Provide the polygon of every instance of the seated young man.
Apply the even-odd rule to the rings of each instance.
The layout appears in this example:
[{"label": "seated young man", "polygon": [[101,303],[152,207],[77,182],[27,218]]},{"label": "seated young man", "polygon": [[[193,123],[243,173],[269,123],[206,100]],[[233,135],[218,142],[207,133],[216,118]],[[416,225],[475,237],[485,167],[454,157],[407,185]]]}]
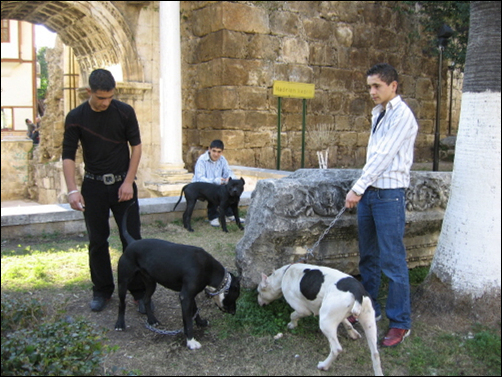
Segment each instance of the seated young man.
[{"label": "seated young man", "polygon": [[[194,176],[191,182],[204,182],[219,185],[223,185],[227,183],[230,178],[235,179],[235,177],[230,168],[228,162],[222,154],[224,149],[224,143],[220,140],[217,139],[212,141],[208,150],[198,158],[195,167]],[[208,203],[208,218],[212,226],[216,227],[220,226],[218,218],[218,208],[210,203]],[[235,219],[230,208],[228,208],[226,215],[229,221],[234,221]],[[244,224],[244,219],[242,218],[239,220]]]}]

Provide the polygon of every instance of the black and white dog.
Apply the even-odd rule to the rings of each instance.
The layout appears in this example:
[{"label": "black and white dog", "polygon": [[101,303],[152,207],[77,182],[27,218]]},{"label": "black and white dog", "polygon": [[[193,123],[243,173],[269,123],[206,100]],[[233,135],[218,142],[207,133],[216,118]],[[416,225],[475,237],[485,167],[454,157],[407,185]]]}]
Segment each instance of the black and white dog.
[{"label": "black and white dog", "polygon": [[186,208],[183,217],[183,225],[188,231],[193,232],[191,225],[191,217],[197,200],[207,201],[211,203],[216,207],[219,207],[219,221],[223,231],[228,233],[225,215],[228,208],[231,208],[237,225],[239,229],[243,230],[238,212],[238,205],[244,189],[245,182],[243,178],[238,179],[231,179],[224,185],[216,185],[211,183],[201,182],[195,182],[185,185],[182,189],[180,197],[173,209],[174,210],[180,202],[184,193],[186,201]]},{"label": "black and white dog", "polygon": [[318,364],[318,369],[327,370],[342,349],[337,336],[337,329],[341,322],[352,339],[357,339],[362,336],[355,330],[347,319],[351,315],[355,316],[363,327],[371,353],[372,362],[375,375],[383,375],[377,344],[377,328],[373,306],[370,298],[360,282],[351,276],[331,268],[299,263],[283,266],[268,277],[264,273],[258,288],[258,302],[261,307],[279,298],[283,295],[290,306],[294,309],[288,328],[292,329],[296,327],[300,318],[311,315],[319,315],[319,322],[320,328],[330,343],[330,353],[326,359]]},{"label": "black and white dog", "polygon": [[147,320],[150,325],[158,324],[150,305],[152,296],[158,283],[167,288],[179,292],[184,328],[188,348],[197,349],[202,346],[194,339],[193,330],[193,318],[199,326],[207,326],[208,322],[199,316],[195,299],[196,295],[205,289],[207,294],[212,297],[218,307],[226,313],[235,314],[236,310],[236,301],[240,293],[240,282],[234,275],[230,273],[212,256],[201,248],[193,246],[177,244],[158,239],[148,239],[134,240],[127,231],[127,211],[122,222],[123,233],[128,245],[118,262],[118,293],[120,301],[117,321],[115,327],[117,331],[125,330],[125,299],[128,285],[136,274],[140,274],[145,285],[146,289],[143,299],[146,308]]}]

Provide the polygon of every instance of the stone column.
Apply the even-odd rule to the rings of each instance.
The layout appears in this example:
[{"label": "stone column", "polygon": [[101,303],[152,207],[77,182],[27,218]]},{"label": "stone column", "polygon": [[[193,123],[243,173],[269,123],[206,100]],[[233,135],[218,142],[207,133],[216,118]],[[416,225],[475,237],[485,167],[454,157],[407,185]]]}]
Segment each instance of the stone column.
[{"label": "stone column", "polygon": [[191,181],[192,175],[184,167],[184,162],[182,158],[182,102],[181,79],[181,50],[180,27],[180,2],[175,0],[170,2],[160,2],[159,18],[160,40],[160,158],[159,169],[155,172],[157,176],[153,181],[145,182],[145,186],[154,196],[167,196],[178,195],[185,184]]},{"label": "stone column", "polygon": [[173,174],[183,174],[187,172],[184,168],[184,163],[182,157],[182,107],[181,84],[181,52],[180,29],[180,1],[170,1],[168,2],[160,2],[159,22],[160,26],[160,124],[161,146],[161,171],[158,173],[162,176]]}]

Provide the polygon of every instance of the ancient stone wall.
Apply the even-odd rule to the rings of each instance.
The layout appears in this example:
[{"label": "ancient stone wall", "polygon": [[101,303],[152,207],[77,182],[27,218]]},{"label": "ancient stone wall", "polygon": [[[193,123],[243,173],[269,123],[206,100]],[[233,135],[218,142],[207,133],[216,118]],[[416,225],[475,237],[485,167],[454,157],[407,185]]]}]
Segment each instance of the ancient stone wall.
[{"label": "ancient stone wall", "polygon": [[[271,94],[274,80],[303,82],[316,84],[315,98],[307,101],[307,125],[313,133],[317,124],[331,124],[334,130],[324,144],[330,148],[329,167],[356,167],[364,164],[372,103],[367,92],[365,72],[372,64],[387,61],[398,69],[401,80],[399,91],[416,114],[421,128],[416,143],[416,160],[431,160],[434,130],[437,59],[424,53],[422,49],[425,44],[407,37],[418,28],[416,21],[398,12],[393,2],[331,2],[273,1],[269,2],[182,2],[182,24],[184,103],[184,151],[188,154],[194,147],[207,147],[212,139],[220,138],[226,142],[226,155],[232,164],[274,169],[276,157],[277,99]],[[292,170],[300,168],[301,146],[302,102],[297,99],[283,99],[281,169]],[[307,144],[306,167],[317,167],[316,149]],[[446,128],[447,104],[445,97],[442,107],[442,130]]]},{"label": "ancient stone wall", "polygon": [[[214,138],[221,138],[226,144],[225,155],[231,164],[259,168],[276,168],[277,99],[272,94],[273,81],[278,80],[312,83],[316,86],[315,98],[307,101],[307,134],[322,141],[322,149],[329,148],[329,167],[360,167],[364,164],[372,103],[366,91],[365,72],[373,63],[387,61],[395,66],[401,74],[400,92],[417,115],[420,127],[416,143],[416,161],[431,160],[434,130],[437,59],[422,52],[422,44],[407,37],[418,28],[416,21],[394,10],[395,2],[305,2],[301,1],[233,2],[181,1],[181,24],[183,120],[183,157],[187,169],[191,170],[196,159]],[[56,31],[64,44],[73,48],[80,70],[80,87],[85,86],[91,69],[117,65],[123,77],[118,79],[117,98],[134,106],[141,127],[143,153],[137,181],[141,197],[152,196],[144,182],[156,181],[161,151],[159,99],[160,95],[159,66],[159,1],[100,2],[78,1],[42,1],[32,2],[2,1],[2,16],[43,24]],[[64,121],[63,64],[52,57],[54,70],[50,79],[52,88],[46,103],[49,110],[42,120],[41,144],[33,159],[33,176],[29,184],[29,197],[44,204],[65,201],[60,158]],[[302,108],[301,99],[283,99],[281,169],[291,171],[300,168]],[[306,167],[318,167],[317,151],[319,146],[307,137]],[[443,95],[441,137],[446,136],[447,96]],[[456,133],[459,101],[454,101],[453,134]],[[319,133],[317,125],[328,125],[329,133]],[[449,93],[444,79],[443,93]],[[443,77],[449,77],[445,67]]]},{"label": "ancient stone wall", "polygon": [[[360,176],[361,171],[351,169],[337,170],[301,169],[285,178],[260,180],[254,190],[246,219],[245,234],[236,246],[236,262],[241,274],[243,286],[253,288],[260,280],[260,272],[269,274],[274,270],[286,264],[295,262],[305,257],[308,249],[312,248],[345,204],[346,193]],[[405,243],[409,268],[431,264],[441,229],[442,222],[449,195],[451,172],[412,172],[410,186],[406,193],[406,216]],[[357,228],[357,208],[345,212],[326,235],[317,248],[312,251],[313,255],[307,262],[336,268],[350,274],[358,274],[358,262],[359,258]]]}]

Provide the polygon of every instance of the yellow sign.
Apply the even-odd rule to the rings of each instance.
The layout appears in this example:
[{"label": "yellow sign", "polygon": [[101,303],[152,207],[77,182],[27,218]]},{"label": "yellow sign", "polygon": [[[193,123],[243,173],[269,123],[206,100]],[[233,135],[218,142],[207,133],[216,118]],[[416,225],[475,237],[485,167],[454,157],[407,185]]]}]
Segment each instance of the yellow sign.
[{"label": "yellow sign", "polygon": [[285,97],[296,98],[309,99],[314,98],[315,90],[315,84],[310,84],[293,82],[281,81],[274,81],[273,88],[273,95],[279,97]]}]

